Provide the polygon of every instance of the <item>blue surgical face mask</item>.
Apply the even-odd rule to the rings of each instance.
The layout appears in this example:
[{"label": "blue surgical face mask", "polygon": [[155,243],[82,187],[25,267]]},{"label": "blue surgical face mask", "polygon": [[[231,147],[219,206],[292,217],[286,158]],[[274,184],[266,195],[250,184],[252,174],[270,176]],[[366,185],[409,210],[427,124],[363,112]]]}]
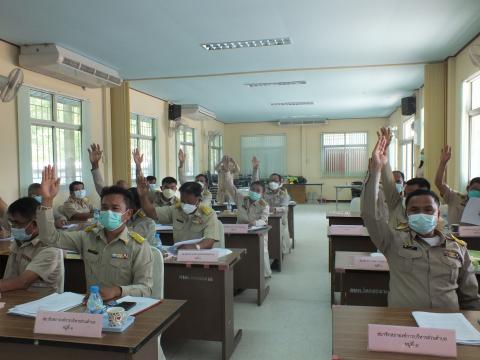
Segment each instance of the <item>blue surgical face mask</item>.
[{"label": "blue surgical face mask", "polygon": [[396,183],[396,189],[398,193],[401,193],[403,190],[403,184],[399,183]]},{"label": "blue surgical face mask", "polygon": [[410,228],[417,233],[421,235],[428,234],[434,230],[438,222],[438,218],[434,215],[424,214],[414,214],[408,215],[408,223]]},{"label": "blue surgical face mask", "polygon": [[31,240],[32,236],[32,234],[27,234],[26,229],[30,224],[30,223],[24,228],[17,228],[11,227],[11,236],[16,240],[22,242]]},{"label": "blue surgical face mask", "polygon": [[86,190],[84,189],[80,190],[78,190],[74,191],[74,194],[76,198],[81,199],[85,198],[86,196]]},{"label": "blue surgical face mask", "polygon": [[108,231],[112,231],[117,229],[123,225],[122,216],[124,214],[108,210],[106,211],[100,211],[99,216],[99,221],[102,226]]},{"label": "blue surgical face mask", "polygon": [[258,193],[251,190],[249,192],[249,198],[253,201],[257,201],[261,199],[262,195]]},{"label": "blue surgical face mask", "polygon": [[37,202],[41,204],[42,202],[42,196],[40,195],[36,195],[32,197],[37,201]]},{"label": "blue surgical face mask", "polygon": [[468,192],[468,197],[471,198],[480,198],[480,191],[478,190],[471,190],[469,191]]},{"label": "blue surgical face mask", "polygon": [[159,187],[157,184],[149,184],[150,190],[153,191],[158,191]]}]

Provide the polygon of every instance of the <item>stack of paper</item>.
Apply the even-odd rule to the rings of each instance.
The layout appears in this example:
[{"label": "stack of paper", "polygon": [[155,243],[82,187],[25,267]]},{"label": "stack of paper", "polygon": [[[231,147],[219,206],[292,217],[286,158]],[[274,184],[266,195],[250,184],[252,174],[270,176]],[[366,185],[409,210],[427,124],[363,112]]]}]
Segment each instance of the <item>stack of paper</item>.
[{"label": "stack of paper", "polygon": [[173,225],[156,224],[156,231],[166,231],[173,230]]},{"label": "stack of paper", "polygon": [[39,310],[52,311],[65,311],[75,307],[81,305],[84,297],[84,295],[69,292],[65,292],[61,294],[55,293],[47,296],[38,300],[16,306],[8,310],[8,314],[24,316],[29,317],[36,317],[36,315]]},{"label": "stack of paper", "polygon": [[474,326],[467,320],[463,314],[459,313],[442,313],[418,312],[411,312],[419,327],[442,329],[448,329],[455,330],[457,343],[468,345],[480,345],[480,332],[476,330]]},{"label": "stack of paper", "polygon": [[118,304],[122,302],[133,302],[137,304],[131,308],[127,311],[128,315],[133,316],[138,314],[148,309],[161,302],[161,300],[152,298],[142,297],[125,296],[121,298],[116,301]]},{"label": "stack of paper", "polygon": [[471,224],[476,225],[480,225],[480,198],[470,198],[468,201],[462,214],[461,223]]}]

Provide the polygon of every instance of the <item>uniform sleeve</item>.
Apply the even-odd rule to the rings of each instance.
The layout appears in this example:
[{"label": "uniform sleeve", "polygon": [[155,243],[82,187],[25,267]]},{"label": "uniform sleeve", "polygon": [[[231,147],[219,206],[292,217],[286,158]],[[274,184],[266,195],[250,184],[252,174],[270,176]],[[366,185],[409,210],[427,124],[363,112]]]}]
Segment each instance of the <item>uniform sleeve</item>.
[{"label": "uniform sleeve", "polygon": [[143,237],[144,237],[147,242],[152,245],[156,245],[155,244],[156,224],[155,223],[152,219],[145,217],[133,230]]},{"label": "uniform sleeve", "polygon": [[218,241],[220,240],[220,237],[218,225],[218,219],[216,213],[213,212],[208,218],[207,223],[206,221],[206,226],[203,233],[203,238],[208,239],[212,239]]},{"label": "uniform sleeve", "polygon": [[459,273],[458,284],[458,291],[457,291],[460,307],[461,309],[470,310],[480,310],[480,297],[478,293],[478,285],[473,266],[469,254],[465,249],[465,254],[463,264],[461,268]]},{"label": "uniform sleeve", "polygon": [[370,238],[377,248],[384,254],[388,251],[394,235],[392,230],[388,224],[388,219],[383,216],[382,212],[377,209],[378,203],[379,182],[380,174],[379,172],[369,175],[365,184],[363,192],[365,193],[361,201],[361,212],[365,225],[368,230]]},{"label": "uniform sleeve", "polygon": [[402,202],[402,197],[397,191],[395,182],[392,174],[392,170],[388,162],[382,169],[381,174],[381,178],[385,200],[388,207],[389,211],[392,211],[398,204]]},{"label": "uniform sleeve", "polygon": [[5,269],[3,276],[3,279],[10,279],[18,276],[21,275],[17,273],[16,268],[14,261],[14,257],[16,257],[12,254],[11,253],[8,257],[7,263]]},{"label": "uniform sleeve", "polygon": [[233,177],[232,173],[230,171],[226,171],[224,174],[224,184],[226,192],[233,198],[235,199],[235,204],[239,204],[244,201],[244,197],[237,189],[234,184]]},{"label": "uniform sleeve", "polygon": [[186,181],[185,171],[185,167],[183,166],[181,167],[179,167],[178,170],[179,182],[180,184],[184,184]]},{"label": "uniform sleeve", "polygon": [[461,200],[462,195],[458,192],[452,189],[447,185],[445,183],[446,190],[442,196],[445,202],[449,207],[454,206],[456,206]]},{"label": "uniform sleeve", "polygon": [[152,295],[153,281],[153,270],[154,264],[152,252],[149,244],[145,242],[137,254],[132,265],[133,279],[131,285],[121,286],[122,292],[122,296],[131,296],[148,297]]},{"label": "uniform sleeve", "polygon": [[259,168],[253,168],[252,173],[252,181],[259,181]]},{"label": "uniform sleeve", "polygon": [[266,225],[268,224],[269,212],[269,205],[267,204],[262,210],[262,212],[259,219],[256,220],[256,226],[261,226]]},{"label": "uniform sleeve", "polygon": [[76,206],[73,202],[69,201],[66,201],[63,206],[63,211],[65,215],[69,221],[77,212],[78,214],[78,210]]},{"label": "uniform sleeve", "polygon": [[172,224],[173,222],[173,214],[174,208],[171,206],[164,206],[162,207],[155,207],[155,209],[157,220],[156,222],[162,224]]},{"label": "uniform sleeve", "polygon": [[48,281],[50,274],[54,272],[57,268],[59,261],[63,261],[61,250],[53,247],[45,248],[35,255],[32,260],[26,268],[26,269],[35,273],[44,281]]},{"label": "uniform sleeve", "polygon": [[82,254],[83,244],[83,239],[89,235],[83,231],[60,231],[55,228],[53,213],[52,209],[45,210],[41,209],[37,209],[37,218],[39,230],[39,237],[42,243],[52,246],[52,247],[75,251]]},{"label": "uniform sleeve", "polygon": [[99,168],[98,168],[91,170],[96,191],[97,191],[98,195],[101,195],[101,193],[104,187],[105,187],[105,183],[103,177]]}]

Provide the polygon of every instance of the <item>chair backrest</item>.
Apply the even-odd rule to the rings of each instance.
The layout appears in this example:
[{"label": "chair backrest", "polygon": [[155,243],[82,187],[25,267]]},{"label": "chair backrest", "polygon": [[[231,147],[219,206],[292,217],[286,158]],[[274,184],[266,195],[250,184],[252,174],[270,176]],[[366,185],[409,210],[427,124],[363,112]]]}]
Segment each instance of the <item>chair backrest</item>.
[{"label": "chair backrest", "polygon": [[360,212],[361,203],[360,198],[361,197],[356,197],[352,199],[350,203],[350,211],[355,212]]},{"label": "chair backrest", "polygon": [[151,247],[152,252],[154,261],[153,280],[152,298],[163,299],[164,295],[164,261],[162,252],[158,249],[154,247]]},{"label": "chair backrest", "polygon": [[219,238],[219,243],[215,243],[214,247],[219,248],[225,248],[225,236],[223,223],[219,220],[217,220],[218,222],[218,228],[219,234],[220,240]]},{"label": "chair backrest", "polygon": [[65,274],[64,257],[62,249],[58,249],[58,260],[60,269],[59,270],[59,276],[57,280],[57,291],[58,293],[62,293],[64,292]]}]

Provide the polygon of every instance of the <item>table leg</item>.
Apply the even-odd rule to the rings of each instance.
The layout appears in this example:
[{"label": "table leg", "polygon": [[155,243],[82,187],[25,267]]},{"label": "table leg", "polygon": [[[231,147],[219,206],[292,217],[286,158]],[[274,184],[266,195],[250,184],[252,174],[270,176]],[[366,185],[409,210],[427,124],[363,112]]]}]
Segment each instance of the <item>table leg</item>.
[{"label": "table leg", "polygon": [[340,189],[336,188],[336,209],[338,212],[338,190]]}]

